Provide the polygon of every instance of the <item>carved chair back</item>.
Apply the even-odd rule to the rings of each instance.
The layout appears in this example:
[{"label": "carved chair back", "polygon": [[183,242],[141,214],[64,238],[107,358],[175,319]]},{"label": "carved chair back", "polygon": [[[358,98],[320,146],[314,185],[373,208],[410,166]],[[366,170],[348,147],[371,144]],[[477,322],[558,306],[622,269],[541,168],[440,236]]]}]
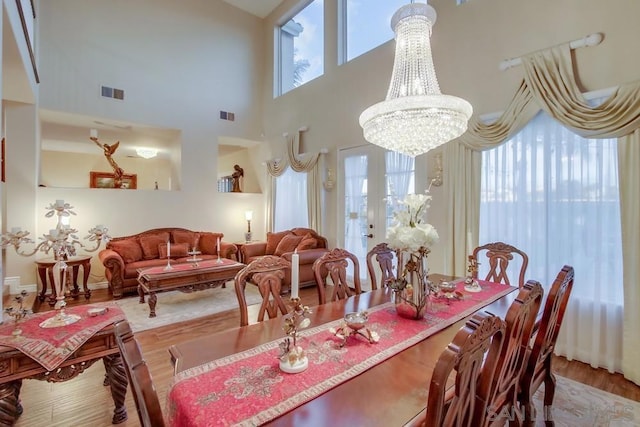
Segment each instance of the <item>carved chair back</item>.
[{"label": "carved chair back", "polygon": [[[492,382],[505,334],[505,324],[503,320],[486,312],[478,312],[462,327],[440,357],[434,369],[429,389],[425,425],[430,426],[478,426],[484,421],[484,414],[482,410],[476,411],[476,406],[482,404],[478,398],[478,391],[484,383]],[[455,371],[455,384],[453,390],[449,390],[447,384],[449,377]],[[476,418],[477,413],[481,414],[480,418]]]},{"label": "carved chair back", "polygon": [[262,297],[262,302],[258,312],[258,322],[264,321],[265,317],[272,318],[277,317],[279,313],[284,314],[288,314],[288,309],[281,296],[282,288],[286,270],[291,268],[291,263],[280,256],[266,255],[253,261],[237,273],[234,280],[236,293],[238,299],[240,311],[240,325],[245,326],[249,324],[248,315],[248,309],[245,292],[246,286],[248,282],[257,286]]},{"label": "carved chair back", "polygon": [[397,266],[397,258],[395,254],[395,251],[388,247],[387,243],[380,243],[370,250],[367,254],[366,258],[367,266],[371,282],[371,289],[375,291],[378,287],[378,282],[376,272],[376,264],[374,264],[374,257],[381,274],[379,283],[381,288],[385,288],[390,280],[397,278],[397,272],[394,266],[394,262]]},{"label": "carved chair back", "polygon": [[525,423],[532,422],[535,412],[533,404],[533,395],[543,381],[545,385],[544,406],[551,409],[555,392],[555,379],[551,367],[552,356],[574,282],[574,271],[573,267],[565,265],[558,274],[552,285],[545,302],[544,308],[526,366],[521,379],[519,400],[525,412]]},{"label": "carved chair back", "polygon": [[[514,255],[518,255],[521,259],[520,269],[518,279],[518,285],[521,289],[525,283],[525,275],[528,264],[528,257],[526,253],[511,245],[501,242],[495,242],[479,246],[474,249],[472,256],[478,264],[482,264],[485,260],[479,258],[483,252],[486,256],[486,260],[489,264],[489,270],[485,280],[497,283],[503,283],[507,285],[511,285],[507,272],[509,263],[514,260]],[[472,274],[475,279],[479,278],[477,268]]]},{"label": "carved chair back", "polygon": [[[517,408],[517,396],[520,380],[527,362],[529,345],[538,313],[541,305],[544,291],[542,285],[537,281],[529,280],[519,292],[516,298],[509,308],[505,318],[506,328],[505,337],[492,383],[485,382],[481,384],[479,394],[483,404],[476,407],[477,417],[486,416],[484,426],[504,424],[507,415],[515,414],[519,416]],[[519,424],[523,421],[519,418]]]},{"label": "carved chair back", "polygon": [[128,321],[120,321],[115,326],[115,339],[120,351],[127,376],[130,384],[137,410],[140,422],[143,427],[162,427],[165,425],[161,406],[153,382],[149,369],[144,359],[139,345],[134,336]]},{"label": "carved chair back", "polygon": [[[318,291],[318,296],[319,304],[347,298],[352,295],[362,293],[359,272],[359,263],[357,257],[345,249],[336,248],[323,255],[314,262],[313,269]],[[351,264],[352,284],[348,280],[349,264]],[[331,295],[327,299],[327,290],[331,289]]]}]

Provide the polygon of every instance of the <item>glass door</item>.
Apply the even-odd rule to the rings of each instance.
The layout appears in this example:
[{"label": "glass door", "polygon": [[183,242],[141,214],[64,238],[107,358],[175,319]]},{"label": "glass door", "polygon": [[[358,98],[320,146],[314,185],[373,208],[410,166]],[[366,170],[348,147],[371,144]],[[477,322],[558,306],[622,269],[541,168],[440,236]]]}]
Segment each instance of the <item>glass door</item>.
[{"label": "glass door", "polygon": [[384,241],[387,227],[391,222],[395,201],[414,191],[414,159],[394,152],[390,152],[374,145],[367,145],[339,150],[340,173],[342,178],[338,180],[340,193],[339,202],[339,226],[342,231],[340,245],[357,256],[360,264],[360,278],[364,289],[370,289],[369,279],[366,264],[366,255],[375,245]]}]

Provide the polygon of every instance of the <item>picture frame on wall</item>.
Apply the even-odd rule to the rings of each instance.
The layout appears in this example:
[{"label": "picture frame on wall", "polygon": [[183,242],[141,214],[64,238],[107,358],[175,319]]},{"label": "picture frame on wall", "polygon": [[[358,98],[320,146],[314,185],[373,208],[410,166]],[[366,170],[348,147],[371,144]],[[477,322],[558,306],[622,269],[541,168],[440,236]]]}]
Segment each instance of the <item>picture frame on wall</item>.
[{"label": "picture frame on wall", "polygon": [[[90,188],[115,188],[114,184],[115,178],[114,173],[104,172],[100,172],[90,171]],[[137,189],[137,174],[123,174],[123,180],[122,189]]]}]

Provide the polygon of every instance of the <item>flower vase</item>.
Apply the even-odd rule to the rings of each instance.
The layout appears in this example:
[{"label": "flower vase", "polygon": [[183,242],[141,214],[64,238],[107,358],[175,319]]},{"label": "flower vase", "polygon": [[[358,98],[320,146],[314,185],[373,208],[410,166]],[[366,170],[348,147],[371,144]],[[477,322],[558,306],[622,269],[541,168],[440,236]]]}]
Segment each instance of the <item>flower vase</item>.
[{"label": "flower vase", "polygon": [[395,307],[398,314],[402,317],[410,319],[418,320],[423,318],[427,309],[429,302],[429,288],[427,282],[427,275],[426,259],[430,249],[422,247],[417,253],[400,253],[399,265],[404,265],[402,273],[402,280],[403,286],[394,289]]}]

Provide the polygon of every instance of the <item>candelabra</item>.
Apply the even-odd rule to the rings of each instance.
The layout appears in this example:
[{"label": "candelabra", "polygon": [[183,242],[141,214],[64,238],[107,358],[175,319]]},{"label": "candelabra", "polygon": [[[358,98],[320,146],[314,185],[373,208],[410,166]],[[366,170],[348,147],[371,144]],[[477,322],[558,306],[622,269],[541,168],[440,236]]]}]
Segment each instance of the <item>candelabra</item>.
[{"label": "candelabra", "polygon": [[[76,214],[73,210],[73,206],[63,200],[57,200],[46,208],[46,219],[57,215],[57,224],[55,229],[50,229],[48,234],[42,235],[38,244],[28,237],[30,233],[15,227],[1,236],[1,247],[13,246],[17,254],[28,257],[40,252],[47,254],[52,253],[56,262],[53,269],[54,288],[56,292],[56,302],[55,307],[57,311],[55,316],[42,322],[40,326],[45,328],[63,326],[73,323],[80,319],[80,316],[66,314],[64,310],[65,302],[64,288],[67,281],[67,265],[65,261],[70,256],[76,256],[76,246],[87,252],[95,252],[100,246],[103,241],[107,243],[110,238],[107,233],[108,229],[102,225],[97,225],[89,230],[89,234],[83,238],[94,243],[94,247],[86,247],[75,234],[79,232],[68,224],[64,224],[62,220]],[[23,245],[36,244],[30,252],[25,250]]]},{"label": "candelabra", "polygon": [[15,323],[14,330],[12,333],[13,336],[17,338],[21,335],[22,331],[19,327],[19,322],[28,315],[32,314],[32,310],[28,309],[24,307],[24,299],[27,295],[27,291],[23,290],[20,295],[15,297],[15,301],[18,303],[19,307],[12,306],[5,309],[5,313],[14,318]]},{"label": "candelabra", "polygon": [[469,261],[468,272],[469,273],[464,282],[465,284],[465,290],[469,292],[478,292],[482,290],[481,286],[475,277],[477,276],[478,268],[479,264],[476,259],[473,255],[469,255],[468,258]]}]

